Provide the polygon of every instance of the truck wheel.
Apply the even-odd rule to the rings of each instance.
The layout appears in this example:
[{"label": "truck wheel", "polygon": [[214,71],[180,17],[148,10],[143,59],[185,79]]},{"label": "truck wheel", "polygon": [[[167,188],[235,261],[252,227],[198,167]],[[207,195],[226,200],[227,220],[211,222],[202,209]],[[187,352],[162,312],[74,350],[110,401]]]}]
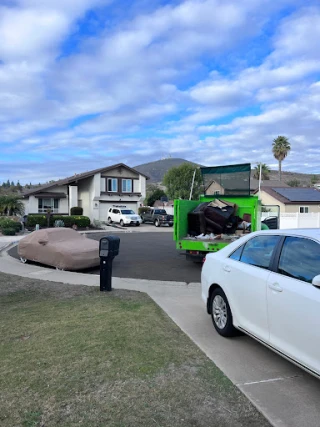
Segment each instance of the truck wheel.
[{"label": "truck wheel", "polygon": [[111,217],[108,217],[107,222],[109,224],[113,223],[112,222]]},{"label": "truck wheel", "polygon": [[160,223],[159,220],[156,219],[154,223],[154,224],[156,227],[160,227]]},{"label": "truck wheel", "polygon": [[120,222],[120,226],[123,227],[124,227],[124,222],[121,218]]}]

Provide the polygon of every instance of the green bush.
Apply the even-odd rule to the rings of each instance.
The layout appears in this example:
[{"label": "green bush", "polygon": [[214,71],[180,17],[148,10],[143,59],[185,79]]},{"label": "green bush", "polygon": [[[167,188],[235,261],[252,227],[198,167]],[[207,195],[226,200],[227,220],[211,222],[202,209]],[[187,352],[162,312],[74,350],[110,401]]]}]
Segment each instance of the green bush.
[{"label": "green bush", "polygon": [[8,218],[0,218],[0,229],[8,228],[12,228],[16,231],[14,232],[19,232],[21,229],[22,228],[21,223]]},{"label": "green bush", "polygon": [[78,216],[78,215],[82,216],[83,214],[83,208],[81,207],[72,207],[70,210],[70,214],[73,215]]},{"label": "green bush", "polygon": [[39,224],[40,227],[46,227],[47,225],[47,220],[46,215],[40,214],[33,214],[27,216],[26,227],[32,228],[36,226],[36,224]]},{"label": "green bush", "polygon": [[15,228],[7,227],[9,228],[2,228],[1,231],[3,235],[8,236],[15,236],[16,232]]},{"label": "green bush", "polygon": [[139,215],[146,212],[150,210],[150,208],[148,207],[139,207],[138,209],[138,213]]},{"label": "green bush", "polygon": [[[71,227],[75,225],[82,228],[88,227],[90,224],[90,220],[88,216],[74,215],[70,216],[64,215],[50,215],[50,227],[54,227],[55,221],[63,221],[65,227]],[[26,227],[34,228],[38,223],[40,227],[47,227],[47,219],[46,215],[35,214],[31,215],[28,215],[27,220]]]}]

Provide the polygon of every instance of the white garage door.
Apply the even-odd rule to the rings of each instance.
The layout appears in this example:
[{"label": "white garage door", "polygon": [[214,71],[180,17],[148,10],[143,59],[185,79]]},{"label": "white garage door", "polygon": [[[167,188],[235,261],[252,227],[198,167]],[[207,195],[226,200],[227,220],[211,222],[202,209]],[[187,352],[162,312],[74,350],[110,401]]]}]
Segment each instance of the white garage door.
[{"label": "white garage door", "polygon": [[132,209],[136,214],[137,212],[137,203],[135,202],[112,202],[114,203],[106,202],[100,202],[99,211],[99,217],[100,221],[102,221],[106,222],[108,217],[108,212],[109,208],[117,207],[119,208],[128,209]]}]

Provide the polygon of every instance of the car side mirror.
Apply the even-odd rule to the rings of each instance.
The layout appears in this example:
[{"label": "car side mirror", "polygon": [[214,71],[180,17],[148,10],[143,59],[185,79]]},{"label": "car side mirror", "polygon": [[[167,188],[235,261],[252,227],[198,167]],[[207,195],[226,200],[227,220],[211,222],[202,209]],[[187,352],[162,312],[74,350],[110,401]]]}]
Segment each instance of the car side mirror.
[{"label": "car side mirror", "polygon": [[314,277],[312,281],[312,285],[316,287],[320,288],[320,275],[318,275]]},{"label": "car side mirror", "polygon": [[48,242],[48,240],[41,239],[37,241],[39,242],[37,243],[44,245],[46,245]]}]

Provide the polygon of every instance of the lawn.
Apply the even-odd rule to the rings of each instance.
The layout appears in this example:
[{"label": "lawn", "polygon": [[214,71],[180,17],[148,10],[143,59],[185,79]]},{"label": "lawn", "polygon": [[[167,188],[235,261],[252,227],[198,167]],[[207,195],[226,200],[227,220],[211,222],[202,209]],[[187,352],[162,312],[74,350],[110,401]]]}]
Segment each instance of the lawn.
[{"label": "lawn", "polygon": [[267,422],[245,397],[149,297],[142,293],[126,291],[114,291],[110,293],[100,293],[98,288],[66,285],[0,274],[0,423],[2,427],[22,426],[26,427],[75,426],[137,426],[141,427],[160,426],[233,426],[270,426]]}]

